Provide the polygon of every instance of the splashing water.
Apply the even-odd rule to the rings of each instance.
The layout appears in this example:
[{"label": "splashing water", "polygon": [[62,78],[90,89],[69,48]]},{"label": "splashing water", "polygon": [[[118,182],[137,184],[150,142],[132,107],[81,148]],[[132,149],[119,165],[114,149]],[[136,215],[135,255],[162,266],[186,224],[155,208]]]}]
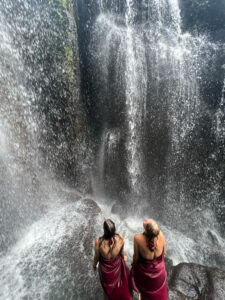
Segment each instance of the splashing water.
[{"label": "splashing water", "polygon": [[[154,123],[156,132],[165,126],[164,132],[169,127],[170,152],[166,154],[169,161],[167,168],[177,159],[177,154],[182,151],[182,144],[194,128],[200,115],[200,105],[199,80],[201,69],[207,60],[211,48],[216,46],[209,43],[204,36],[194,37],[188,33],[183,33],[181,29],[181,19],[178,1],[146,1],[141,4],[141,8],[138,8],[135,1],[127,0],[124,10],[120,10],[120,3],[108,6],[107,2],[101,1],[99,14],[94,25],[93,40],[90,47],[94,65],[98,70],[98,79],[102,80],[103,87],[113,84],[118,86],[118,89],[124,89],[126,109],[126,152],[127,175],[129,181],[131,198],[133,203],[143,196],[143,192],[147,183],[145,176],[146,153],[144,153],[145,141],[144,132],[149,135],[148,131],[153,129]],[[105,91],[107,103],[110,91]],[[111,74],[113,68],[115,73],[112,79]],[[123,131],[124,127],[119,129]]]},{"label": "splashing water", "polygon": [[[199,263],[214,266],[223,266],[225,241],[220,234],[220,227],[209,204],[203,209],[195,205],[195,196],[190,202],[184,187],[185,180],[178,181],[173,172],[189,147],[189,139],[199,122],[203,110],[200,91],[201,73],[211,52],[216,50],[216,45],[210,43],[205,36],[196,36],[182,32],[180,10],[177,0],[133,1],[108,1],[101,0],[89,2],[98,7],[99,11],[89,30],[93,34],[86,49],[97,74],[94,78],[106,115],[101,131],[96,167],[100,183],[97,189],[101,190],[101,198],[95,199],[102,211],[98,213],[97,205],[87,201],[75,190],[66,188],[64,184],[50,180],[50,174],[39,164],[40,158],[38,138],[42,129],[47,138],[41,146],[45,149],[47,141],[54,136],[46,124],[46,115],[36,115],[40,108],[36,101],[40,96],[40,90],[27,85],[27,80],[43,73],[42,69],[34,71],[31,66],[27,69],[24,64],[24,59],[14,43],[15,35],[24,33],[28,28],[22,28],[20,33],[9,24],[0,11],[0,55],[5,59],[0,59],[0,173],[1,211],[5,211],[0,217],[1,232],[0,249],[0,299],[15,299],[30,298],[34,299],[53,298],[100,299],[98,282],[90,270],[93,256],[92,249],[94,237],[102,235],[102,224],[105,217],[111,217],[115,222],[118,230],[125,234],[126,244],[125,249],[130,260],[133,254],[133,237],[135,233],[142,232],[142,220],[154,214],[154,206],[160,209],[159,223],[166,237],[167,243],[167,254],[176,264],[182,261]],[[39,38],[51,29],[57,37],[57,28],[50,23],[40,23],[42,18],[49,18],[49,14],[35,12],[36,18],[30,30],[43,26],[43,28],[35,38],[35,46],[28,48],[30,52],[39,47]],[[221,102],[214,119],[214,131],[217,135],[217,142],[223,150],[224,126],[223,110],[224,102],[224,87]],[[122,185],[126,186],[124,201],[128,208],[125,217],[112,213],[112,206],[121,208],[117,200]],[[62,107],[46,105],[52,100],[48,94],[42,108],[49,109],[57,127]],[[217,180],[207,197],[213,204],[220,196],[220,181],[222,173],[218,169]],[[157,186],[160,179],[167,192],[162,197]],[[107,193],[110,186],[115,202],[108,204]],[[65,144],[65,140],[59,139],[59,143],[55,147],[56,151]],[[166,150],[159,148],[162,140],[166,140]],[[43,80],[48,88],[49,77],[45,75]],[[159,197],[163,198],[163,206],[157,203]],[[30,2],[24,0],[24,6],[29,8]],[[64,74],[65,70],[59,68],[53,69]],[[141,217],[134,215],[141,208]],[[83,147],[80,152],[86,153],[87,149]],[[163,171],[167,179],[163,183]],[[185,209],[189,215],[185,220]],[[110,111],[118,105],[119,109]],[[96,209],[96,215],[92,215]]]}]

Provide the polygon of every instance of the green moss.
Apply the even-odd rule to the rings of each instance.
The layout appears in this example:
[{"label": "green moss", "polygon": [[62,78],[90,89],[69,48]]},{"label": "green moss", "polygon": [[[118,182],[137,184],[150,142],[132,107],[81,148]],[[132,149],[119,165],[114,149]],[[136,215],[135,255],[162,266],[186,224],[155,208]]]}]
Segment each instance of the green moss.
[{"label": "green moss", "polygon": [[67,27],[68,21],[66,14],[66,8],[63,3],[63,0],[50,0],[52,10],[52,14],[53,18],[57,23],[58,27]]},{"label": "green moss", "polygon": [[66,65],[67,72],[66,72],[69,77],[69,80],[73,80],[74,76],[74,55],[72,46],[69,42],[70,41],[69,39],[69,35],[72,35],[70,34],[72,33],[68,32],[68,44],[65,48]]},{"label": "green moss", "polygon": [[63,6],[65,9],[66,10],[69,12],[69,10],[70,12],[72,8],[72,4],[71,1],[65,0],[57,0],[60,1]]},{"label": "green moss", "polygon": [[68,4],[67,0],[59,0],[62,4],[65,9],[67,10],[68,8]]},{"label": "green moss", "polygon": [[71,82],[74,80],[75,72],[75,64],[74,57],[73,40],[72,33],[69,29],[69,27],[67,13],[71,14],[74,18],[73,12],[72,1],[70,0],[50,0],[55,19],[57,23],[58,24],[56,25],[61,27],[65,34],[64,39],[65,43],[63,49],[64,47],[64,62],[63,66],[65,71],[63,77],[66,83]]}]

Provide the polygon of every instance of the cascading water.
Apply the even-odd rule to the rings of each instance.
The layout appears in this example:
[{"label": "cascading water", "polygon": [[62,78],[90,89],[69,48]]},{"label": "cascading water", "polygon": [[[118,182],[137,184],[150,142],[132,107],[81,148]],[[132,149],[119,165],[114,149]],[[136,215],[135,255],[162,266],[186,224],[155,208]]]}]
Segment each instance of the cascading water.
[{"label": "cascading water", "polygon": [[[126,110],[126,124],[127,132],[126,143],[128,179],[130,188],[133,194],[140,198],[141,194],[141,172],[142,168],[140,140],[141,140],[141,136],[140,131],[144,123],[145,113],[147,86],[147,75],[145,49],[142,41],[134,31],[134,18],[133,5],[132,1],[126,1],[125,23],[125,27],[117,26],[116,15],[109,13],[108,8],[104,9],[103,1],[101,4],[100,14],[97,19],[96,24],[95,34],[98,34],[99,40],[97,51],[100,55],[99,59],[105,62],[100,71],[106,78],[109,76],[109,72],[108,68],[111,60],[110,56],[112,55],[111,50],[118,47],[118,51],[115,64],[116,80],[121,81],[120,76],[122,76],[124,81]],[[102,151],[102,147],[100,147],[100,152]],[[99,30],[102,32],[99,34]],[[100,156],[103,158],[106,156]]]},{"label": "cascading water", "polygon": [[41,197],[39,197],[39,204],[37,204],[37,190],[36,185],[38,184],[37,175],[38,171],[37,162],[37,153],[35,150],[37,143],[35,137],[37,126],[35,116],[32,112],[31,104],[36,100],[33,92],[25,87],[25,70],[21,61],[21,57],[19,51],[14,47],[12,39],[10,35],[10,28],[7,28],[4,17],[1,14],[0,29],[0,35],[1,41],[0,50],[1,54],[0,69],[1,94],[0,117],[0,171],[1,177],[0,188],[2,200],[0,205],[2,213],[0,224],[1,229],[0,249],[3,250],[15,240],[15,236],[19,236],[20,223],[28,222],[29,214],[32,220],[38,212],[38,208],[41,204]]},{"label": "cascading water", "polygon": [[[115,201],[111,210],[126,214],[134,212],[138,215],[154,216],[173,228],[178,228],[191,239],[195,239],[199,234],[195,227],[200,218],[202,223],[200,236],[209,245],[213,240],[208,236],[220,236],[221,225],[217,221],[221,210],[214,208],[220,207],[223,172],[222,167],[218,167],[221,157],[216,151],[218,144],[213,143],[218,131],[213,127],[214,113],[207,106],[204,86],[207,80],[204,76],[209,64],[213,64],[221,46],[208,40],[207,36],[182,31],[182,21],[178,0],[144,1],[126,0],[128,1],[104,1],[88,2],[87,6],[92,14],[84,16],[80,12],[80,47],[88,43],[88,52],[81,53],[81,58],[91,75],[88,80],[85,72],[85,80],[90,91],[87,98],[90,111],[94,112],[96,128],[95,134],[96,156],[96,175],[100,171],[105,194],[103,201]],[[114,152],[107,150],[108,132],[116,131],[120,133],[120,138],[115,141]],[[85,4],[78,4],[78,11],[84,11]],[[223,243],[218,241],[220,254],[214,256],[220,257]],[[204,264],[208,260],[205,247],[203,258]],[[88,31],[82,29],[88,22]],[[208,129],[211,135],[207,137]],[[106,165],[112,166],[107,170]]]},{"label": "cascading water", "polygon": [[[109,170],[113,171],[110,165],[107,165],[107,161],[111,161],[116,159],[114,156],[115,151],[118,143],[120,139],[120,132],[111,130],[112,131],[104,131],[102,135],[102,139],[100,149],[98,153],[97,164],[99,169],[98,170],[98,176],[97,181],[94,186],[95,186],[95,193],[97,197],[104,198],[105,192],[105,188],[104,183],[108,180],[105,176],[106,173],[107,175]],[[110,177],[109,180],[112,184],[111,178]]]},{"label": "cascading water", "polygon": [[141,166],[141,153],[140,140],[141,136],[140,131],[142,127],[146,110],[147,78],[146,61],[145,49],[142,40],[138,39],[138,35],[133,33],[134,20],[133,1],[128,0],[126,3],[127,5],[125,16],[126,34],[125,39],[126,45],[124,49],[126,53],[125,79],[126,99],[127,112],[128,134],[127,146],[128,158],[128,171],[131,183],[131,191],[136,194],[136,198],[141,196],[141,189],[140,182],[142,169]]},{"label": "cascading water", "polygon": [[[93,36],[90,43],[90,51],[91,63],[97,71],[95,79],[99,81],[96,98],[103,104],[103,118],[102,126],[108,129],[115,128],[124,134],[125,157],[124,166],[129,188],[129,196],[131,203],[138,203],[139,199],[151,198],[166,197],[160,193],[162,189],[159,177],[163,178],[162,183],[165,187],[173,168],[183,151],[183,145],[192,133],[195,126],[201,116],[201,101],[199,91],[199,82],[202,69],[214,45],[209,43],[204,36],[194,37],[188,33],[183,33],[181,29],[181,19],[178,1],[145,1],[138,5],[135,1],[128,0],[122,5],[120,1],[111,5],[104,1],[100,1],[100,9],[93,26]],[[122,116],[117,116],[117,107],[120,107]],[[114,188],[121,189],[120,184]],[[113,117],[116,121],[110,122]]]},{"label": "cascading water", "polygon": [[[84,162],[87,153],[83,134],[85,125],[83,116],[82,106],[79,102],[79,88],[75,84],[79,80],[77,66],[77,57],[73,59],[73,53],[77,54],[72,45],[76,33],[72,11],[67,11],[60,2],[43,3],[42,1],[7,1],[0,2],[0,123],[0,275],[1,279],[0,290],[0,299],[20,299],[27,298],[38,299],[51,298],[58,299],[63,297],[80,299],[80,294],[87,298],[83,290],[84,284],[88,285],[87,280],[83,281],[81,273],[74,271],[83,268],[78,264],[71,267],[72,263],[81,260],[78,253],[82,254],[83,259],[91,256],[91,249],[82,249],[82,244],[86,244],[88,237],[85,235],[78,238],[76,243],[73,235],[83,231],[88,233],[88,228],[93,226],[90,221],[87,205],[92,205],[91,210],[97,209],[90,200],[84,202],[78,192],[58,182],[56,178],[65,178],[65,164],[67,172],[79,174],[80,182],[87,166]],[[61,172],[58,176],[52,171],[60,165]],[[92,292],[98,288],[90,277],[92,288]],[[68,244],[67,255],[61,250]],[[70,163],[77,169],[68,171]],[[69,136],[69,142],[65,137],[67,132]],[[86,273],[90,268],[90,262],[87,266]],[[71,256],[72,252],[76,253],[76,257]],[[57,46],[56,40],[62,42]],[[83,159],[79,162],[81,154]],[[77,180],[74,185],[79,185]],[[64,32],[65,26],[68,32]],[[71,121],[71,127],[67,126]],[[74,180],[73,175],[70,180]]]},{"label": "cascading water", "polygon": [[[216,114],[216,126],[215,131],[217,136],[217,140],[219,140],[223,141],[225,137],[225,133],[224,118],[224,114],[225,96],[225,78],[224,80],[222,92],[221,101],[218,110]],[[224,64],[224,68],[225,70],[225,66]]]},{"label": "cascading water", "polygon": [[[167,238],[167,254],[176,264],[182,261],[192,262],[221,267],[224,261],[223,217],[224,177],[224,86],[217,105],[211,109],[206,100],[208,94],[203,90],[207,83],[206,73],[209,62],[213,65],[221,47],[210,42],[208,38],[183,31],[178,0],[107,0],[67,1],[53,0],[46,3],[40,0],[25,1],[1,0],[0,5],[0,98],[0,193],[0,229],[0,299],[7,299],[101,299],[98,282],[92,272],[92,249],[94,237],[101,235],[103,218],[109,216],[116,222],[118,231],[122,231],[126,239],[125,251],[131,259],[133,252],[133,234],[142,231],[142,221],[144,217],[156,216]],[[91,191],[89,184],[92,175],[96,202],[75,191],[75,186],[84,194]],[[75,25],[73,9],[76,17]],[[101,213],[96,201],[101,207]]]}]

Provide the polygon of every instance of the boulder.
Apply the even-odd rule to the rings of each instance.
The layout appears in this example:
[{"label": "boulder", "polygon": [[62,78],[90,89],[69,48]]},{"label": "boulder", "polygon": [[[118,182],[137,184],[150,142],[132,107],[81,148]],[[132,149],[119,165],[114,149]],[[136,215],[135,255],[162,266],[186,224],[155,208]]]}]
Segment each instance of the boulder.
[{"label": "boulder", "polygon": [[173,267],[169,267],[168,274],[168,280],[170,292],[170,300],[180,300],[184,299],[203,300],[220,300],[224,299],[225,295],[225,272],[216,268],[212,268],[192,263],[182,263]]},{"label": "boulder", "polygon": [[102,291],[98,276],[98,272],[93,271],[92,265],[93,263],[94,241],[102,229],[102,220],[100,214],[101,210],[93,199],[81,199],[76,201],[70,201],[59,204],[51,210],[37,222],[32,225],[24,235],[24,236],[6,256],[1,258],[0,263],[0,278],[1,283],[0,299],[17,299],[56,299],[99,300],[103,298]]}]

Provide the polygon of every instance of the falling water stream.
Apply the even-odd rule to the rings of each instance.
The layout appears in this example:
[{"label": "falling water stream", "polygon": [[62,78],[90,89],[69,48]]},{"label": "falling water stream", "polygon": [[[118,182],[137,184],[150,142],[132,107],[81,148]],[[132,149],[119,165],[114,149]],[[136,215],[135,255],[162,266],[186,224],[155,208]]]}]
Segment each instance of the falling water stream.
[{"label": "falling water stream", "polygon": [[147,83],[146,77],[147,77],[145,50],[141,40],[133,32],[134,18],[134,14],[132,6],[133,2],[129,0],[126,2],[127,8],[125,15],[126,33],[125,39],[126,43],[125,49],[126,53],[125,71],[126,85],[126,101],[127,109],[128,135],[127,145],[128,159],[128,169],[131,185],[136,193],[140,196],[141,190],[138,184],[141,177],[141,157],[140,140],[141,136],[139,131],[143,123],[143,118],[145,115],[146,105]]},{"label": "falling water stream", "polygon": [[[90,85],[81,98],[86,104],[87,111],[93,109],[98,125],[84,124],[91,129],[85,133],[91,141],[87,146],[79,135],[85,119],[75,122],[70,112],[82,109],[71,101],[64,111],[62,104],[66,91],[65,84],[66,72],[72,73],[71,68],[54,60],[47,67],[61,77],[59,99],[47,92],[43,94],[44,87],[52,91],[49,83],[51,72],[43,72],[43,65],[37,70],[38,60],[48,56],[47,49],[53,53],[56,45],[46,48],[52,37],[62,34],[58,27],[63,25],[62,14],[52,9],[54,3],[64,10],[60,1],[52,1],[47,5],[37,0],[24,2],[24,14],[19,15],[20,28],[7,19],[7,14],[17,7],[12,1],[0,3],[0,185],[1,198],[0,209],[0,299],[101,299],[97,277],[92,272],[93,238],[102,234],[102,223],[105,217],[111,217],[126,239],[125,249],[129,260],[133,254],[133,235],[142,231],[142,222],[145,217],[156,216],[167,240],[167,255],[174,263],[191,262],[220,267],[225,260],[224,255],[225,240],[222,236],[223,228],[218,215],[224,207],[221,198],[223,186],[223,167],[221,163],[224,151],[224,105],[225,81],[218,106],[212,113],[204,103],[201,88],[202,72],[210,59],[218,54],[219,45],[208,40],[207,36],[183,32],[178,0],[112,1],[100,0],[83,2],[76,0],[78,35],[81,75],[81,83]],[[54,160],[58,165],[68,158],[72,160],[74,151],[80,161],[67,164],[70,174],[78,173],[77,178],[93,178],[92,187],[82,190],[69,185],[63,172],[58,174],[52,166]],[[204,119],[211,122],[209,144],[215,146],[206,153],[195,145],[205,142],[202,131]],[[74,144],[81,145],[80,149],[69,147],[63,131],[76,132]],[[92,155],[91,167],[87,168],[86,152]],[[71,63],[71,49],[67,46],[65,54]],[[27,31],[32,41],[30,46],[25,45]],[[65,127],[65,120],[70,119],[74,127]],[[36,16],[31,21],[28,17],[31,12]],[[81,68],[90,73],[87,79]],[[69,30],[68,38],[77,32]],[[32,28],[39,29],[37,36]],[[57,14],[59,23],[53,21]],[[84,14],[83,4],[88,7]],[[56,54],[64,50],[57,48]],[[62,149],[70,149],[69,154]],[[60,160],[56,153],[61,153]]]}]

